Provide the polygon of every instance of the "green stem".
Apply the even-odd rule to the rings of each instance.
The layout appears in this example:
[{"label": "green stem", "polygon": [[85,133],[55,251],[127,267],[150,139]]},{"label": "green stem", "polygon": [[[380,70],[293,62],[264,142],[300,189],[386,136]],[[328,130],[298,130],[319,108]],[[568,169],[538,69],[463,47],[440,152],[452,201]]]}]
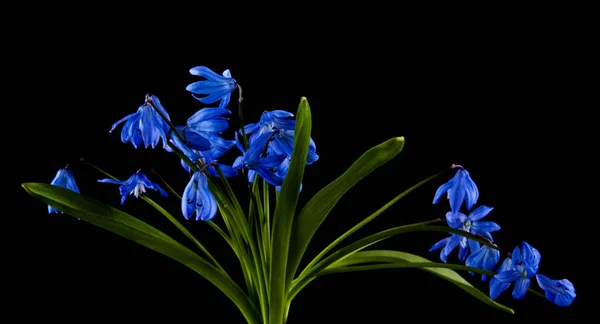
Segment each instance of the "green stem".
[{"label": "green stem", "polygon": [[143,195],[141,198],[153,207],[167,218],[203,252],[214,264],[216,266],[228,277],[229,276],[224,269],[219,263],[211,254],[191,233],[179,222],[167,211],[158,204],[148,197]]},{"label": "green stem", "polygon": [[249,146],[248,140],[247,137],[245,130],[245,126],[243,120],[243,115],[242,102],[243,98],[242,93],[242,89],[241,87],[238,83],[237,85],[239,97],[238,95],[238,117],[240,121],[241,126],[242,136],[245,151],[246,150],[247,150]]}]

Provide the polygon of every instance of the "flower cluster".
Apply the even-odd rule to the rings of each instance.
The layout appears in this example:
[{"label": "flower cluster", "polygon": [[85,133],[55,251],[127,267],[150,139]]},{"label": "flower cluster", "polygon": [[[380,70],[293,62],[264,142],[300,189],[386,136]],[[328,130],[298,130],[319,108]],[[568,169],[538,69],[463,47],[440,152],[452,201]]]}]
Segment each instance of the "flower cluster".
[{"label": "flower cluster", "polygon": [[[530,286],[531,279],[535,277],[539,285],[544,290],[548,300],[560,306],[567,306],[571,304],[576,295],[573,284],[567,279],[553,280],[537,272],[541,257],[539,251],[527,243],[523,241],[520,246],[515,247],[511,255],[505,258],[495,271],[497,273],[490,279],[489,286],[490,298],[495,299],[514,283],[512,296],[517,299],[523,299]],[[500,226],[494,222],[479,221],[491,212],[493,208],[482,205],[470,211],[477,203],[479,192],[477,186],[471,178],[469,172],[459,165],[454,165],[451,167],[457,170],[453,178],[438,188],[434,196],[433,204],[437,203],[443,194],[447,194],[450,206],[450,211],[446,213],[446,221],[449,227],[476,235],[494,243],[491,232],[500,230]],[[459,246],[459,261],[465,261],[466,266],[490,271],[494,271],[500,258],[500,253],[498,249],[487,245],[481,245],[475,240],[456,234],[451,234],[451,236],[443,239],[433,245],[429,252],[442,248],[440,258],[443,262],[447,262],[447,257],[455,248]],[[466,209],[470,212],[468,216],[460,212],[463,202]],[[480,280],[485,281],[489,278],[484,274]]]},{"label": "flower cluster", "polygon": [[[281,110],[265,111],[258,122],[245,125],[233,135],[236,140],[227,140],[221,136],[229,127],[227,115],[232,113],[227,107],[230,102],[231,93],[239,87],[237,81],[232,78],[230,71],[226,70],[220,75],[203,66],[191,68],[189,73],[206,79],[189,84],[186,88],[197,100],[204,104],[218,104],[218,107],[204,107],[188,118],[185,125],[176,127],[172,124],[168,113],[155,95],[147,94],[143,103],[135,113],[130,114],[113,124],[110,132],[124,122],[121,132],[121,139],[123,143],[131,142],[135,148],[155,148],[161,140],[166,151],[179,153],[182,167],[190,174],[190,179],[183,192],[181,203],[182,214],[187,220],[195,215],[196,220],[207,221],[213,219],[218,210],[216,200],[209,188],[209,176],[216,177],[223,176],[227,178],[237,176],[242,169],[247,171],[248,182],[253,182],[257,174],[279,190],[288,171],[293,150],[295,122],[293,113]],[[118,184],[122,205],[130,194],[137,198],[146,193],[146,189],[158,191],[164,196],[169,196],[159,185],[149,180],[145,174],[139,170],[127,180],[102,179],[97,182]],[[61,169],[52,183],[79,192],[69,170]],[[243,154],[237,158],[232,166],[220,163],[218,159],[235,145]],[[315,143],[311,140],[306,164],[311,164],[318,159]],[[49,212],[58,212],[53,208],[49,206]],[[241,143],[248,143],[248,147]]]}]

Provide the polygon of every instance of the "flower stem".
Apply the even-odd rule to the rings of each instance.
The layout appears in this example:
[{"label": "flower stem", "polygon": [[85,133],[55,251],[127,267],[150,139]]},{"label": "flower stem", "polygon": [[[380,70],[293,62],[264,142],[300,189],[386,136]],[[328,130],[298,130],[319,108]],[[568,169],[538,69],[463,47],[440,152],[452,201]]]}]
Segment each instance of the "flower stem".
[{"label": "flower stem", "polygon": [[243,99],[242,92],[242,87],[238,84],[237,83],[238,93],[238,117],[240,121],[241,127],[242,136],[243,140],[244,148],[246,150],[248,149],[249,145],[247,137],[245,130],[245,125],[243,121],[243,114],[242,103]]}]

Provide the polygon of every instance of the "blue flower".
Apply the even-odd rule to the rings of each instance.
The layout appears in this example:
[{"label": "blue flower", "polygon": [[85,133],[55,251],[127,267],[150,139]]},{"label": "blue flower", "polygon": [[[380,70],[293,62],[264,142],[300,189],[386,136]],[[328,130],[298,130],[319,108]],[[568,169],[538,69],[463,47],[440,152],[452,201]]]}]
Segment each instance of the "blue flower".
[{"label": "blue flower", "polygon": [[576,296],[574,287],[572,283],[567,279],[557,280],[553,280],[543,275],[539,274],[536,277],[539,286],[545,291],[546,298],[553,303],[559,306],[569,306],[572,302]]},{"label": "blue flower", "polygon": [[[51,182],[51,185],[59,186],[68,189],[77,193],[81,193],[80,192],[77,185],[75,182],[73,175],[71,171],[68,166],[63,169],[59,169],[54,178]],[[57,209],[48,205],[48,213],[60,213]]]},{"label": "blue flower", "polygon": [[431,252],[438,249],[443,247],[440,253],[440,258],[445,264],[447,261],[447,256],[459,245],[459,260],[464,261],[468,255],[470,250],[471,254],[472,253],[478,250],[480,247],[478,242],[467,238],[463,236],[455,234],[451,234],[451,236],[443,239],[435,243],[428,251]]},{"label": "blue flower", "polygon": [[[490,298],[494,300],[498,297],[500,293],[509,288],[511,284],[510,282],[503,282],[494,277],[490,278]],[[496,271],[498,273],[513,269],[512,258],[508,257],[503,260],[503,261],[499,267]]]},{"label": "blue flower", "polygon": [[[500,258],[500,254],[498,250],[491,247],[487,245],[484,245],[472,253],[466,260],[466,266],[492,271],[496,265]],[[488,277],[486,275],[482,275],[481,281],[486,281]]]},{"label": "blue flower", "polygon": [[[541,256],[537,249],[534,248],[526,242],[522,242],[521,247],[515,247],[512,254],[512,268],[502,271],[493,276],[501,282],[506,283],[515,282],[515,286],[512,293],[513,297],[517,299],[522,299],[525,295],[530,285],[530,281],[537,273]],[[491,290],[490,295],[498,295],[500,292],[492,291]]]},{"label": "blue flower", "polygon": [[241,144],[236,131],[235,135],[236,141],[236,145],[242,153],[242,156],[238,157],[233,164],[233,168],[237,169],[241,169],[244,167],[251,171],[248,172],[248,181],[252,182],[256,173],[257,173],[270,184],[274,186],[281,186],[283,183],[283,178],[276,173],[277,168],[284,162],[287,157],[285,154],[275,154],[268,151],[268,144],[273,138],[272,133],[266,133],[260,136],[252,143],[250,145],[246,152]]},{"label": "blue flower", "polygon": [[433,199],[433,204],[436,204],[442,195],[447,192],[447,197],[450,202],[451,210],[454,212],[458,212],[463,202],[466,201],[466,206],[469,211],[476,203],[479,195],[478,188],[471,178],[468,172],[461,165],[453,165],[452,167],[458,169],[454,177],[449,181],[438,188]]},{"label": "blue flower", "polygon": [[496,231],[500,230],[500,226],[494,222],[484,221],[478,221],[488,215],[493,209],[493,207],[489,207],[482,205],[475,209],[467,217],[465,214],[458,212],[448,212],[446,215],[446,219],[449,226],[456,229],[460,229],[476,235],[480,235],[486,237],[492,241],[492,237],[490,233]]},{"label": "blue flower", "polygon": [[293,130],[295,127],[295,120],[293,119],[294,115],[292,113],[282,110],[275,110],[271,111],[264,111],[258,123],[253,123],[247,124],[244,128],[246,134],[251,134],[249,141],[252,142],[261,135],[265,133],[268,133],[276,129],[285,130]]},{"label": "blue flower", "polygon": [[[222,76],[216,73],[204,66],[198,66],[189,70],[190,74],[204,77],[206,80],[194,82],[185,87],[187,91],[191,92],[194,97],[201,102],[206,104],[210,104],[215,102],[221,100],[220,105],[222,107],[226,107],[230,100],[230,95],[237,87],[237,81],[231,77],[231,73],[228,69],[224,71]],[[196,95],[207,95],[203,97],[199,97]]]},{"label": "blue flower", "polygon": [[125,122],[121,132],[121,139],[123,143],[131,142],[135,148],[141,147],[142,142],[146,148],[150,147],[155,148],[159,141],[163,139],[163,145],[166,149],[167,137],[169,126],[152,106],[153,105],[159,109],[167,119],[171,118],[161,104],[156,96],[147,94],[145,98],[145,103],[139,107],[137,112],[126,116],[112,125],[111,132],[121,123]]},{"label": "blue flower", "polygon": [[141,195],[146,193],[146,189],[150,189],[152,190],[159,191],[161,195],[167,197],[168,195],[159,185],[150,181],[145,175],[139,171],[133,174],[130,178],[124,181],[119,181],[111,179],[102,179],[97,182],[103,183],[107,183],[116,184],[120,185],[119,190],[121,197],[121,204],[124,204],[127,196],[133,194],[137,199]]},{"label": "blue flower", "polygon": [[[481,235],[488,238],[492,241],[490,232],[499,230],[500,228],[495,222],[480,222],[479,220],[485,217],[494,208],[481,205],[474,210],[467,216],[459,212],[448,212],[446,215],[447,224],[452,228],[462,230],[477,235]],[[429,251],[432,251],[444,247],[440,254],[440,258],[443,262],[447,262],[447,257],[458,245],[459,249],[459,260],[464,261],[469,254],[469,251],[473,253],[479,250],[480,246],[478,242],[460,235],[454,234],[434,244]]]},{"label": "blue flower", "polygon": [[[274,130],[273,140],[271,141],[269,145],[273,150],[274,153],[279,154],[285,154],[286,156],[291,158],[293,152],[294,140],[294,130]],[[317,161],[319,157],[316,152],[316,146],[314,142],[311,137],[309,144],[309,147],[306,164],[309,165]]]},{"label": "blue flower", "polygon": [[218,209],[217,203],[211,192],[209,191],[207,177],[203,172],[195,172],[192,176],[184,191],[182,198],[182,214],[188,221],[195,212],[196,216],[196,220],[210,221],[215,216]]}]

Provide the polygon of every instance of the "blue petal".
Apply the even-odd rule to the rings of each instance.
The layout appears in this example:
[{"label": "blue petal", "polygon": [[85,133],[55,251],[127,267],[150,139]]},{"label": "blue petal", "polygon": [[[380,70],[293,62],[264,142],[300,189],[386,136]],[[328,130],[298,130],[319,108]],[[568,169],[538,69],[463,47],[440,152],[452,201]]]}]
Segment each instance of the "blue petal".
[{"label": "blue petal", "polygon": [[274,186],[281,186],[283,183],[283,179],[278,176],[273,172],[267,168],[259,167],[255,169],[255,170],[258,174],[270,184]]},{"label": "blue petal", "polygon": [[462,247],[462,245],[459,249],[459,261],[463,262],[468,255],[469,253],[469,248],[467,247]]},{"label": "blue petal", "polygon": [[494,222],[487,222],[483,221],[485,222],[473,222],[471,225],[471,231],[473,234],[477,234],[484,235],[484,233],[487,233],[497,231],[501,229],[499,225],[498,225]]},{"label": "blue petal", "polygon": [[436,191],[435,196],[434,194],[433,204],[437,204],[442,195],[448,191],[453,185],[454,179],[452,179],[446,183],[442,184]]},{"label": "blue petal", "polygon": [[124,143],[131,141],[135,134],[139,133],[139,126],[141,115],[141,113],[143,106],[141,106],[136,113],[132,114],[130,118],[126,122],[123,127],[121,133],[121,141]]},{"label": "blue petal", "polygon": [[477,221],[486,216],[493,210],[493,207],[490,207],[482,205],[470,212],[469,217],[468,217],[471,222],[473,222]]},{"label": "blue petal", "polygon": [[[237,176],[238,173],[236,169],[227,165],[223,164],[218,164],[219,167],[225,178],[229,178],[232,177]],[[215,167],[211,166],[207,168],[207,169],[209,173],[210,174],[215,177],[221,177]]]},{"label": "blue petal", "polygon": [[282,164],[287,158],[287,156],[283,154],[271,154],[266,157],[262,158],[258,158],[257,165],[263,168],[275,168]]},{"label": "blue petal", "polygon": [[207,150],[212,148],[211,142],[199,133],[189,128],[177,127],[178,131],[182,134],[186,142],[187,146],[191,149],[201,151]]},{"label": "blue petal", "polygon": [[517,279],[515,283],[515,286],[513,290],[512,295],[515,299],[520,299],[524,298],[525,295],[530,284],[530,279],[525,278],[521,277],[521,278]]},{"label": "blue petal", "polygon": [[201,123],[218,117],[225,114],[231,114],[230,110],[223,108],[204,107],[198,111],[187,120],[187,126],[193,127]]},{"label": "blue petal", "polygon": [[127,121],[131,118],[137,114],[135,113],[133,113],[126,116],[113,124],[109,132],[111,132],[120,124],[125,121]]},{"label": "blue petal", "polygon": [[229,79],[216,73],[207,67],[205,66],[197,66],[195,67],[190,69],[189,72],[190,74],[203,77],[209,80],[216,81],[221,81]]},{"label": "blue petal", "polygon": [[448,194],[448,198],[450,202],[451,210],[456,212],[460,210],[462,203],[465,199],[466,192],[465,191],[465,181],[464,170],[459,169],[456,174],[454,178],[453,186],[449,189]]},{"label": "blue petal", "polygon": [[198,189],[198,181],[199,173],[195,172],[192,176],[190,180],[186,186],[183,193],[181,203],[183,217],[188,221],[192,215],[193,215],[195,211],[196,199],[196,193]]},{"label": "blue petal", "polygon": [[431,252],[438,249],[443,247],[443,246],[447,245],[447,244],[450,239],[450,237],[447,237],[439,241],[432,245],[432,246],[429,250],[429,252]]},{"label": "blue petal", "polygon": [[512,269],[511,269],[497,273],[494,277],[495,278],[502,282],[512,282],[524,277],[522,275],[519,271]]},{"label": "blue petal", "polygon": [[[502,282],[493,276],[490,280],[490,299],[496,299],[500,293],[504,291],[510,287],[511,283],[507,282]],[[506,257],[503,261],[497,271],[498,272],[503,272],[512,269],[512,262],[511,258]]]},{"label": "blue petal", "polygon": [[524,260],[521,253],[519,246],[517,246],[513,249],[512,256],[512,260],[513,264],[516,264],[520,262],[523,262]]},{"label": "blue petal", "polygon": [[463,237],[453,234],[447,244],[441,252],[440,257],[441,260],[446,263],[447,257],[461,242],[463,238]]},{"label": "blue petal", "polygon": [[541,256],[538,250],[534,248],[526,242],[522,242],[521,246],[522,260],[534,270],[534,274],[537,273],[541,257]]},{"label": "blue petal", "polygon": [[476,241],[471,239],[468,239],[469,248],[472,254],[473,253],[481,248],[479,242]]},{"label": "blue petal", "polygon": [[67,172],[66,181],[66,188],[78,193],[80,193],[77,185],[75,182],[73,175],[71,171],[67,169],[66,172]]},{"label": "blue petal", "polygon": [[468,171],[464,170],[463,169],[465,179],[464,188],[466,195],[465,197],[467,209],[471,209],[473,205],[475,205],[478,199],[479,195],[478,189],[476,185],[472,179],[471,178]]},{"label": "blue petal", "polygon": [[294,117],[294,115],[293,113],[282,110],[274,110],[270,111],[271,114],[272,115],[277,118],[290,118]]},{"label": "blue petal", "polygon": [[100,183],[108,183],[113,184],[122,185],[126,183],[126,181],[119,181],[112,179],[102,179],[97,181]]},{"label": "blue petal", "polygon": [[467,220],[467,216],[462,213],[458,212],[452,212],[452,211],[446,213],[446,219],[447,223],[451,228],[458,229],[465,229],[464,224]]},{"label": "blue petal", "polygon": [[[196,209],[197,215],[196,220],[200,220],[207,221],[211,220],[216,214],[218,208],[216,201],[214,197],[208,188],[208,184],[206,175],[202,173],[199,173],[198,182],[198,187],[197,196],[199,200],[196,205],[197,211]],[[201,206],[197,206],[200,201]]]},{"label": "blue petal", "polygon": [[145,146],[147,149],[150,145],[154,149],[160,138],[160,133],[155,124],[153,113],[154,112],[151,107],[146,107],[143,111],[141,116],[140,129]]}]

